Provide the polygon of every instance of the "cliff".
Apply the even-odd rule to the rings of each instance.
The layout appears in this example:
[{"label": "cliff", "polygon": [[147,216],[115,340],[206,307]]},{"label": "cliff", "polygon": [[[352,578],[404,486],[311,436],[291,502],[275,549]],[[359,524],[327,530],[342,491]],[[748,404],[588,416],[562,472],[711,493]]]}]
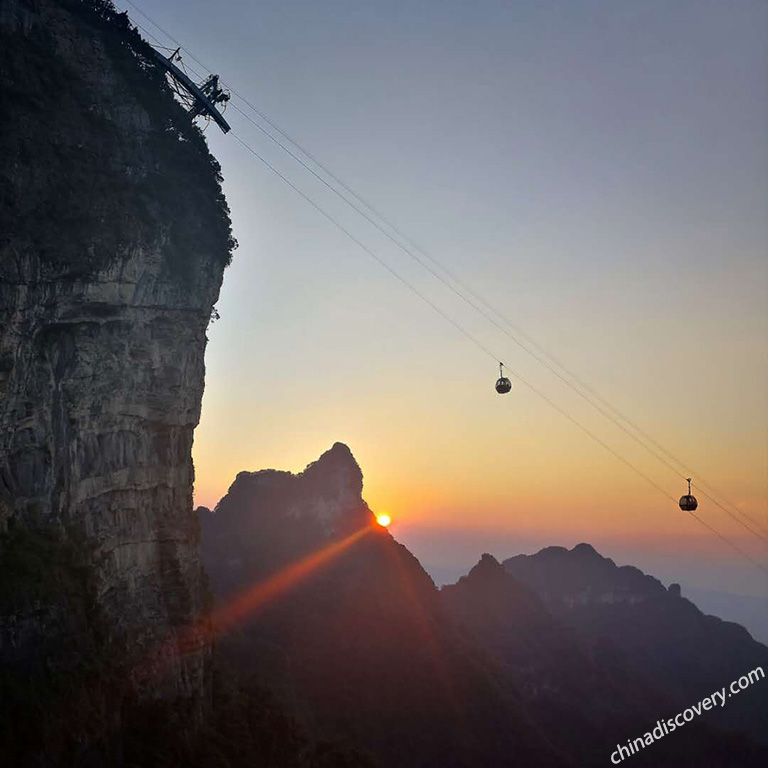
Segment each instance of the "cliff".
[{"label": "cliff", "polygon": [[[39,697],[51,696],[37,734],[41,742],[64,743],[68,738],[67,699],[91,709],[89,729],[103,734],[119,722],[120,696],[179,701],[190,717],[199,714],[205,696],[206,641],[180,654],[177,634],[204,610],[206,594],[199,552],[199,529],[192,505],[192,438],[200,414],[207,326],[234,245],[218,167],[200,133],[171,94],[144,41],[102,0],[1,0],[0,11],[0,235],[0,563],[4,579],[0,595],[0,677],[7,691],[21,691],[19,702],[4,696],[7,712],[33,714]],[[104,692],[106,663],[116,690]]]}]

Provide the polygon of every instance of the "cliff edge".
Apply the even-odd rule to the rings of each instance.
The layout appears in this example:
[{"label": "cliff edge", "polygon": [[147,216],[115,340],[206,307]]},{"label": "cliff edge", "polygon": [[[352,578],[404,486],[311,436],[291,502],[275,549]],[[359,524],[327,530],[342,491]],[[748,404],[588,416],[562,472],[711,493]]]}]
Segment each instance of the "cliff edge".
[{"label": "cliff edge", "polygon": [[[147,44],[105,0],[1,0],[0,5],[0,108],[5,117],[0,133],[0,568],[0,668],[4,692],[24,688],[77,700],[78,692],[50,683],[52,668],[65,677],[73,664],[100,664],[107,657],[119,691],[140,699],[180,700],[193,715],[205,698],[206,642],[181,654],[177,634],[204,611],[205,592],[197,523],[192,504],[193,470],[191,448],[203,391],[206,330],[234,244],[219,169],[201,134],[171,94]],[[98,714],[104,711],[103,666],[82,694]]]}]

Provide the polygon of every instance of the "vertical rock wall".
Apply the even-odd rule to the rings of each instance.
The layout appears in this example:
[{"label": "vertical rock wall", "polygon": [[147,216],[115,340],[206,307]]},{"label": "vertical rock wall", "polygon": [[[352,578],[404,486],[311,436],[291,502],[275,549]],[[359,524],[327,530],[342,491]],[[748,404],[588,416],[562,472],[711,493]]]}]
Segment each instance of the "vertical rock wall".
[{"label": "vertical rock wall", "polygon": [[[178,632],[192,623],[204,607],[205,591],[199,549],[199,530],[192,506],[193,470],[191,448],[203,391],[206,330],[233,244],[218,169],[203,140],[169,92],[146,47],[123,18],[100,0],[0,0],[0,108],[4,116],[0,136],[0,533],[55,527],[64,537],[81,536],[87,545],[91,580],[109,644],[125,653],[126,677],[140,696],[202,700],[206,648],[179,650]],[[14,615],[0,616],[0,655],[22,656],[46,608],[18,598]]]}]

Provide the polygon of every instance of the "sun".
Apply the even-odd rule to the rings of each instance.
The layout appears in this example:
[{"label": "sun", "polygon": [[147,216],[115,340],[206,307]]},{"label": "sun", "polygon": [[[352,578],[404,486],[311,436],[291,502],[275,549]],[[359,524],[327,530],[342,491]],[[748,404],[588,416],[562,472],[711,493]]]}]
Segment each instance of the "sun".
[{"label": "sun", "polygon": [[376,516],[376,520],[379,525],[383,527],[387,527],[391,522],[391,517],[387,514],[380,514]]}]

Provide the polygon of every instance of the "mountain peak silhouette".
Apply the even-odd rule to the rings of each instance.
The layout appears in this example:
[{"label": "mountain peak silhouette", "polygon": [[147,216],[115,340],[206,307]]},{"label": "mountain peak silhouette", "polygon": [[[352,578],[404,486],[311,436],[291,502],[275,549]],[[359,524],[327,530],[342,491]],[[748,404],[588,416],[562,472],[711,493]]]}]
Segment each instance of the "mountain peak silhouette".
[{"label": "mountain peak silhouette", "polygon": [[[240,474],[214,514],[202,515],[204,560],[214,595],[221,606],[260,589],[260,585],[281,585],[285,575],[302,574],[287,587],[243,617],[218,642],[244,676],[250,676],[305,714],[312,731],[322,738],[360,745],[381,759],[381,764],[410,768],[434,765],[468,768],[483,764],[509,768],[514,765],[566,766],[570,763],[555,753],[543,735],[487,667],[482,653],[459,635],[445,611],[438,589],[415,557],[375,522],[362,496],[362,474],[349,448],[338,442],[299,474],[271,471]],[[477,566],[505,580],[512,580],[489,554]],[[351,536],[340,528],[349,525]]]},{"label": "mountain peak silhouette", "polygon": [[[544,603],[552,615],[574,630],[586,648],[592,650],[611,648],[619,652],[628,673],[667,693],[674,706],[683,706],[709,688],[716,689],[755,667],[768,668],[768,648],[755,641],[743,627],[702,613],[692,602],[682,597],[680,585],[672,584],[668,589],[657,579],[630,565],[619,566],[611,559],[600,555],[591,545],[582,543],[570,550],[559,547],[548,547],[533,555],[519,555],[505,560],[503,566],[508,573],[528,586]],[[765,740],[764,712],[768,699],[768,687],[738,697],[716,714],[716,725],[747,730],[756,738]]]},{"label": "mountain peak silhouette", "polygon": [[591,544],[582,542],[575,546],[571,551],[575,555],[582,557],[596,557],[601,559],[605,559],[596,550]]}]

